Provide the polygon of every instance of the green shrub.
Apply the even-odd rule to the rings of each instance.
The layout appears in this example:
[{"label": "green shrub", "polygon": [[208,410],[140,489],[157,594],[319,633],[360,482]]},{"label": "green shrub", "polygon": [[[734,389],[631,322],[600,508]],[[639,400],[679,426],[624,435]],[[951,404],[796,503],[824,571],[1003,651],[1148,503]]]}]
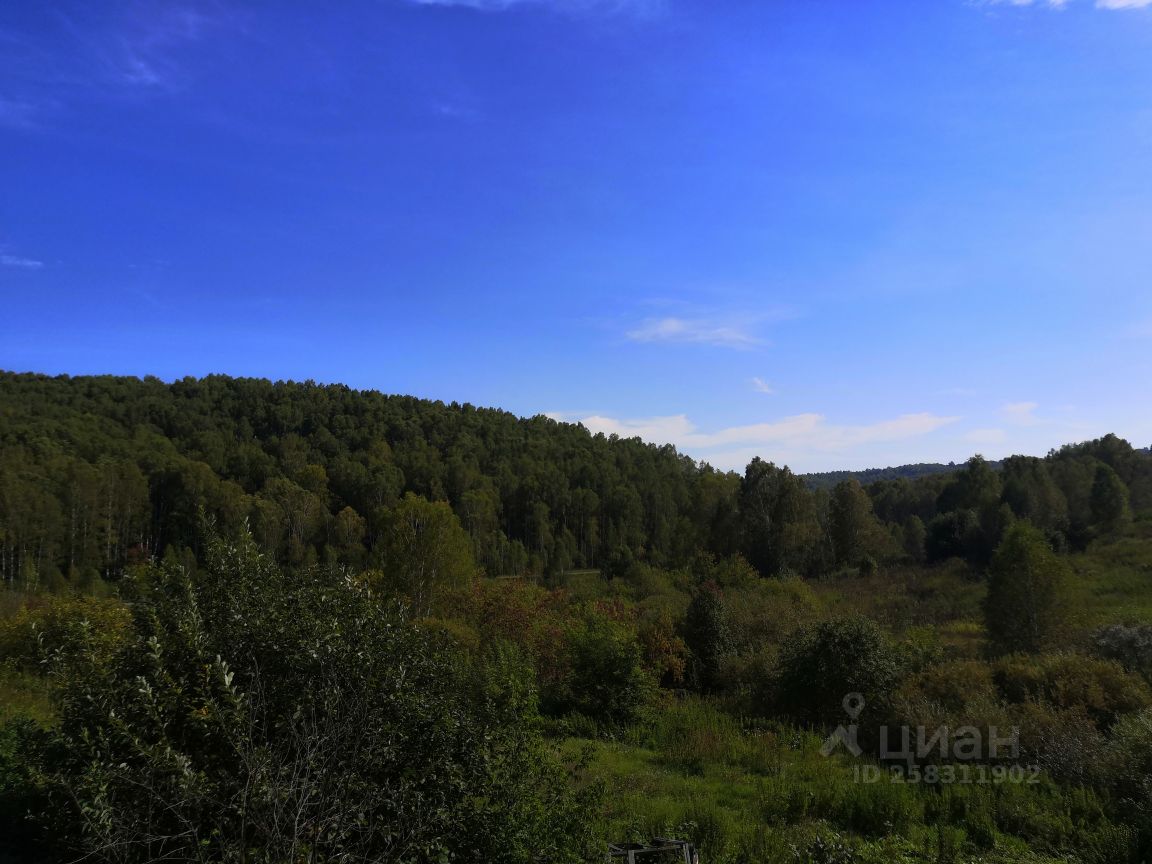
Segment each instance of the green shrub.
[{"label": "green shrub", "polygon": [[1136,805],[1145,805],[1152,811],[1152,710],[1147,710],[1138,714],[1123,718],[1114,726],[1108,748],[1108,768],[1112,786],[1118,796]]},{"label": "green shrub", "polygon": [[591,608],[568,632],[566,649],[568,674],[548,684],[544,692],[545,705],[551,713],[560,714],[572,712],[585,715],[609,726],[625,726],[642,718],[651,706],[656,687],[654,680],[645,668],[642,648],[636,634],[632,629]]},{"label": "green shrub", "polygon": [[799,577],[763,579],[747,588],[729,594],[728,615],[734,647],[740,655],[754,654],[770,646],[777,646],[790,634],[799,628],[814,623],[821,615],[823,604],[810,585]]},{"label": "green shrub", "polygon": [[1063,653],[1038,657],[1017,655],[1003,658],[994,664],[993,673],[997,687],[1003,696],[1011,702],[1042,701],[1061,709],[1081,708],[1102,728],[1108,728],[1120,715],[1139,711],[1152,705],[1152,689],[1138,675],[1125,671],[1117,661],[1093,658],[1075,654]]},{"label": "green shrub", "polygon": [[731,817],[722,809],[708,802],[694,801],[683,811],[680,827],[683,836],[689,836],[700,851],[703,860],[723,860],[734,833]]},{"label": "green shrub", "polygon": [[1147,680],[1152,681],[1152,625],[1135,625],[1113,624],[1097,629],[1092,636],[1093,648],[1099,656],[1119,662],[1127,670],[1139,673]]},{"label": "green shrub", "polygon": [[984,703],[994,700],[997,695],[990,666],[982,661],[968,660],[957,660],[930,667],[908,679],[901,688],[900,695],[906,701],[927,700],[958,717],[974,703]]},{"label": "green shrub", "polygon": [[126,607],[117,600],[66,596],[51,596],[25,606],[9,618],[0,621],[0,662],[25,671],[42,671],[42,661],[46,655],[55,651],[83,651],[94,656],[109,657],[124,640],[131,616]]},{"label": "green shrub", "polygon": [[781,648],[779,663],[779,697],[781,708],[801,722],[838,723],[844,718],[843,701],[848,694],[859,693],[865,698],[864,717],[881,717],[901,674],[901,666],[897,652],[877,625],[868,619],[856,617],[829,620],[800,630],[787,639]]},{"label": "green shrub", "polygon": [[534,685],[519,654],[495,645],[484,657],[464,658],[450,641],[412,626],[354,581],[331,569],[285,573],[257,554],[250,542],[236,548],[213,543],[209,565],[193,576],[173,565],[153,568],[124,583],[133,621],[109,659],[88,645],[56,653],[53,664],[59,719],[41,753],[55,805],[49,814],[63,819],[70,858],[99,857],[113,847],[118,861],[192,860],[273,862],[299,860],[303,848],[316,860],[382,860],[401,854],[414,862],[505,857],[526,862],[545,849],[559,860],[575,859],[589,835],[587,802],[581,803],[537,735]]},{"label": "green shrub", "polygon": [[1013,708],[1010,716],[1013,724],[1019,729],[1020,759],[1024,764],[1039,765],[1047,775],[1059,781],[1080,784],[1095,784],[1102,781],[1105,768],[1105,738],[1082,707],[1061,708],[1038,702],[1026,702]]}]

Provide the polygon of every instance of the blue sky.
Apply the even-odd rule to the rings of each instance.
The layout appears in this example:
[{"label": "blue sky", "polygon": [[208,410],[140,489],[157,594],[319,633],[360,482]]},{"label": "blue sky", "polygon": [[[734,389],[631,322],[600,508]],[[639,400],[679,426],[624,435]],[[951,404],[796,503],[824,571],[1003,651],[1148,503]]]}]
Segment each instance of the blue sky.
[{"label": "blue sky", "polygon": [[593,429],[666,441],[724,468],[740,468],[755,454],[807,471],[1031,453],[1113,431],[1147,447],[1152,432],[1152,0],[1033,2],[785,0],[343,0],[339,3],[52,2],[5,0],[0,18],[0,368],[70,374],[247,375],[324,381],[582,420]]}]

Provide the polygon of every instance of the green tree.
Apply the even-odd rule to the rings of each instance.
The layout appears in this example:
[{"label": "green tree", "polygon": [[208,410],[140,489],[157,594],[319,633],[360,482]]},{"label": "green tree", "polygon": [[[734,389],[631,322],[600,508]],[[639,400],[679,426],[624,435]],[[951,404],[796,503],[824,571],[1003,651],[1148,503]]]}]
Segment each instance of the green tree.
[{"label": "green tree", "polygon": [[475,576],[477,568],[473,556],[471,540],[447,502],[432,502],[408,492],[389,516],[381,552],[386,583],[390,588],[410,601],[417,614],[428,614],[435,598],[442,590],[462,586]]},{"label": "green tree", "polygon": [[340,561],[351,564],[358,564],[362,562],[364,551],[364,541],[367,527],[365,519],[350,506],[342,509],[335,517],[332,534],[332,542]]},{"label": "green tree", "polygon": [[775,575],[790,571],[805,573],[812,569],[818,560],[823,532],[818,520],[813,496],[802,480],[786,468],[780,468],[757,457],[748,465],[739,491],[743,555],[762,575]]},{"label": "green tree", "polygon": [[1067,501],[1052,477],[1046,461],[1032,457],[1014,456],[1004,460],[1002,471],[1003,481],[1002,500],[1010,506],[1016,517],[1028,520],[1042,529],[1063,529],[1067,527],[1068,511]]},{"label": "green tree", "polygon": [[942,491],[937,502],[937,506],[940,512],[948,512],[959,509],[969,509],[980,511],[990,508],[995,509],[999,504],[1002,487],[1002,483],[999,475],[981,455],[971,457]]},{"label": "green tree", "polygon": [[733,653],[734,643],[730,625],[728,609],[721,590],[715,583],[708,582],[698,588],[688,608],[683,625],[683,638],[690,651],[689,680],[697,689],[707,692],[718,688],[723,663]]},{"label": "green tree", "polygon": [[925,559],[926,547],[927,530],[922,520],[917,515],[911,515],[904,521],[902,536],[904,552],[917,562],[921,562]]},{"label": "green tree", "polygon": [[1067,613],[1065,591],[1069,573],[1068,565],[1053,552],[1042,532],[1025,520],[1010,526],[992,560],[985,609],[985,617],[991,648],[995,653],[1038,652],[1058,644]]},{"label": "green tree", "polygon": [[778,674],[779,697],[782,709],[801,722],[838,723],[844,719],[844,700],[847,695],[857,693],[864,697],[866,717],[881,717],[902,672],[899,654],[876,623],[861,616],[828,620],[796,631],[781,645]]},{"label": "green tree", "polygon": [[828,509],[829,531],[836,561],[840,565],[859,563],[865,555],[874,553],[879,526],[875,518],[871,501],[857,480],[850,479],[838,483],[833,489]]},{"label": "green tree", "polygon": [[1091,510],[1093,522],[1104,531],[1112,531],[1131,518],[1128,490],[1116,471],[1107,465],[1101,464],[1096,470],[1091,491]]}]

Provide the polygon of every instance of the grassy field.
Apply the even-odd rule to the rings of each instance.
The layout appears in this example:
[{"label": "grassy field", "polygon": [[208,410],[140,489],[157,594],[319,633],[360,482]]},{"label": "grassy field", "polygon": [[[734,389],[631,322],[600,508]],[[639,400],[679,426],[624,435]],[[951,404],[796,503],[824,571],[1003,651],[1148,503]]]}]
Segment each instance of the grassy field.
[{"label": "grassy field", "polygon": [[[879,783],[859,783],[860,762],[820,754],[820,733],[765,721],[739,721],[707,701],[691,699],[660,708],[653,720],[610,738],[569,736],[560,745],[570,762],[585,758],[584,777],[604,785],[607,805],[603,815],[605,836],[631,841],[659,834],[690,837],[700,843],[703,861],[744,862],[1081,862],[1093,864],[1129,860],[1135,831],[1106,817],[1105,804],[1090,788],[1042,779],[1037,785],[1012,782],[953,785],[893,782],[887,773]],[[983,659],[987,649],[982,607],[987,589],[982,574],[956,560],[932,567],[890,566],[866,577],[847,573],[805,583],[816,599],[810,608],[820,617],[862,614],[882,624],[896,639],[918,635],[934,642],[945,660]],[[1067,597],[1073,612],[1065,650],[1086,650],[1092,630],[1110,622],[1152,623],[1152,521],[1130,525],[1123,537],[1099,542],[1067,559],[1073,574]],[[564,585],[583,599],[604,592],[603,583],[581,573]]]},{"label": "grassy field", "polygon": [[[690,701],[667,709],[654,724],[637,727],[615,741],[567,738],[561,746],[571,763],[583,762],[586,781],[603,783],[608,804],[603,815],[605,836],[629,841],[659,835],[693,837],[707,862],[860,862],[997,862],[1108,862],[1124,859],[1132,833],[1108,821],[1093,792],[1061,789],[1046,781],[1034,786],[1016,782],[936,786],[893,780],[886,770],[875,783],[861,782],[857,772],[863,763],[820,754],[821,736],[782,725],[749,729],[703,702]],[[1074,847],[1080,857],[1067,856]]]}]

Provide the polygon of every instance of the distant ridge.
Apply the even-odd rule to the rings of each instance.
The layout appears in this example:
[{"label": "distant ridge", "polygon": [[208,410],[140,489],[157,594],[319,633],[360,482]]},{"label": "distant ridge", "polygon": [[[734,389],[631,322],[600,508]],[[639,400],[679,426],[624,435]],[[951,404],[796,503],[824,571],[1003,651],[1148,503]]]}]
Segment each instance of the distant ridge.
[{"label": "distant ridge", "polygon": [[[912,480],[921,477],[956,471],[960,466],[955,463],[918,463],[892,467],[867,469],[858,471],[837,471],[813,473],[801,475],[806,484],[813,490],[830,489],[840,482],[851,479],[856,479],[863,485],[879,481],[902,479]],[[996,470],[1000,469],[1001,463],[997,461],[989,461],[989,466]]]},{"label": "distant ridge", "polygon": [[[912,480],[921,477],[954,472],[962,466],[956,463],[916,463],[892,467],[867,469],[856,471],[841,470],[843,471],[817,472],[800,475],[808,487],[813,490],[830,489],[840,482],[850,479],[856,479],[863,486],[874,482],[901,479]],[[1002,470],[1002,461],[990,460],[986,463],[994,470]],[[1134,448],[1135,452],[1152,455],[1152,446],[1143,448]]]}]

